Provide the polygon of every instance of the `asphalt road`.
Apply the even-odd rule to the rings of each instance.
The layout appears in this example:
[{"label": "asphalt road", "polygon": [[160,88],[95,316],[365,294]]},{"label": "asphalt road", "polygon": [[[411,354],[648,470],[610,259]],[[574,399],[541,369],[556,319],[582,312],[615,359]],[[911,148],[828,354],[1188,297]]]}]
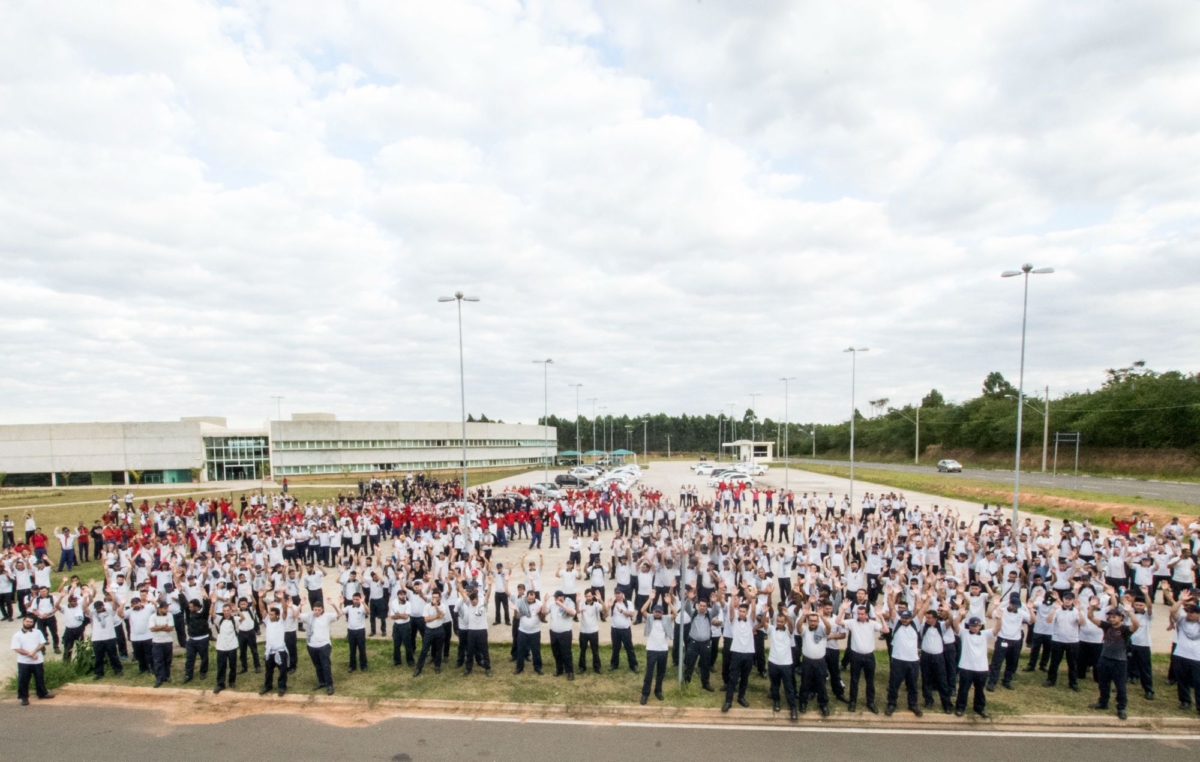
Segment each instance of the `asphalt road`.
[{"label": "asphalt road", "polygon": [[558,762],[565,758],[585,756],[592,760],[687,762],[744,758],[795,759],[804,756],[842,760],[875,759],[920,759],[926,762],[984,756],[991,759],[1051,759],[1057,762],[1128,762],[1132,759],[1153,759],[1157,762],[1192,762],[1200,751],[1200,738],[1118,738],[1080,734],[1058,737],[1016,733],[938,734],[918,732],[874,732],[863,729],[833,731],[684,726],[621,726],[417,718],[390,720],[365,728],[340,728],[293,716],[244,717],[212,725],[169,725],[154,712],[132,709],[54,706],[51,701],[22,708],[10,700],[0,705],[0,723],[5,729],[5,748],[14,754],[10,759],[30,757],[35,749],[44,749],[57,759],[170,759],[174,762],[211,762],[215,759],[253,759],[257,762],[385,761],[389,762],[466,762],[472,760],[501,760],[505,762]]},{"label": "asphalt road", "polygon": [[[1152,481],[1081,475],[1077,478],[1071,475],[1061,473],[1056,477],[1048,473],[1034,472],[1022,472],[1021,479],[1023,485],[1068,489],[1184,502],[1200,505],[1200,484],[1177,482]],[[856,461],[856,467],[890,471],[927,474],[938,474],[935,465],[912,465]],[[956,478],[1005,482],[1012,483],[1012,472],[987,469],[975,469],[967,468],[962,473],[947,475]],[[849,461],[805,459],[794,461],[796,468],[803,468],[803,463],[811,463],[834,466],[849,466]]]}]

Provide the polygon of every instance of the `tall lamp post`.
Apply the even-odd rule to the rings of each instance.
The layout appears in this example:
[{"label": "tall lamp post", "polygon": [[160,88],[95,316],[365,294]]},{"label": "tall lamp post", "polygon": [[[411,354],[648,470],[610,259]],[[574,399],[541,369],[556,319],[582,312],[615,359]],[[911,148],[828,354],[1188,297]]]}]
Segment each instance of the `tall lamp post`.
[{"label": "tall lamp post", "polygon": [[1009,278],[1023,275],[1023,301],[1018,399],[1017,431],[1016,435],[1014,477],[1014,486],[1012,516],[1012,530],[1015,536],[1018,524],[1021,442],[1024,402],[1023,397],[1023,378],[1025,354],[1028,296],[1028,278],[1030,274],[1050,274],[1054,272],[1053,268],[1048,267],[1035,269],[1032,264],[1026,263],[1017,271],[1006,271],[1001,274],[1001,278]]},{"label": "tall lamp post", "polygon": [[544,360],[537,360],[531,361],[535,364],[542,364],[544,369],[544,404],[543,425],[544,453],[543,457],[544,465],[544,483],[549,483],[548,476],[548,465],[549,461],[548,454],[548,367],[554,361],[548,358]]},{"label": "tall lamp post", "polygon": [[855,425],[856,409],[855,395],[856,377],[856,361],[858,353],[867,352],[870,348],[857,348],[852,346],[844,350],[844,353],[852,353],[852,406],[850,424],[850,485],[849,489],[850,511],[853,511],[854,491],[854,464]]},{"label": "tall lamp post", "polygon": [[465,398],[465,376],[463,355],[462,302],[479,302],[480,298],[472,296],[464,296],[463,292],[457,290],[453,297],[439,297],[437,302],[456,302],[457,306],[460,359],[460,392],[461,414],[462,452],[462,474],[461,497],[465,504],[467,498],[468,481],[467,476],[467,448]]},{"label": "tall lamp post", "polygon": [[576,388],[576,404],[577,412],[575,424],[576,432],[576,455],[577,465],[581,464],[581,457],[582,459],[581,448],[580,421],[579,400],[579,390],[583,384],[581,383],[567,384]]},{"label": "tall lamp post", "polygon": [[788,440],[790,432],[788,424],[788,396],[789,382],[796,379],[794,377],[784,377],[780,379],[785,385],[785,409],[784,436],[782,442],[784,452],[785,468],[785,492],[789,490],[789,455]]},{"label": "tall lamp post", "polygon": [[752,432],[751,437],[750,460],[752,464],[755,460],[755,441],[756,437],[755,430],[755,425],[757,416],[756,411],[756,398],[762,395],[759,393],[750,393],[751,403],[751,422]]},{"label": "tall lamp post", "polygon": [[588,401],[592,403],[592,409],[593,413],[592,417],[593,439],[593,447],[591,448],[594,452],[596,449],[596,403],[599,398],[588,398]]}]

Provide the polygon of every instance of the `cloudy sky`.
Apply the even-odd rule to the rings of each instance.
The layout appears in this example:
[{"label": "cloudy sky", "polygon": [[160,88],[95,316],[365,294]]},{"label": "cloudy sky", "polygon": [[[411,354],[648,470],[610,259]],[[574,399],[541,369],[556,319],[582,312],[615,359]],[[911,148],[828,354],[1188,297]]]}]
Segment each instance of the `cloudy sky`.
[{"label": "cloudy sky", "polygon": [[1028,261],[1059,272],[1031,280],[1027,384],[1060,392],[1098,386],[1103,369],[1145,358],[1151,367],[1196,370],[1200,351],[1200,5],[1188,0],[962,3],[657,0],[518,0],[41,3],[0,1],[0,421],[155,420],[214,413],[250,425],[276,413],[271,395],[284,395],[283,412],[332,411],[345,418],[458,419],[456,309],[435,299],[460,289],[483,300],[464,309],[468,410],[511,421],[533,421],[542,409],[542,372],[531,360],[551,356],[550,410],[573,415],[576,381],[612,413],[743,411],[757,392],[760,416],[782,416],[784,376],[792,376],[791,420],[843,420],[849,410],[850,344],[872,349],[859,360],[859,398],[912,402],[933,386],[958,399],[974,395],[989,370],[1017,377],[1022,285],[997,275]]}]

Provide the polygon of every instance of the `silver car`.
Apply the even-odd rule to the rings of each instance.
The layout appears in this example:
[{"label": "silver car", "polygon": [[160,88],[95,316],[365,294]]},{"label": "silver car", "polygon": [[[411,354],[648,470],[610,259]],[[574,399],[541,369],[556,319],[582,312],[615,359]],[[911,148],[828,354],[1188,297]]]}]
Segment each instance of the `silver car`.
[{"label": "silver car", "polygon": [[938,472],[952,473],[951,472],[961,473],[963,469],[962,465],[958,461],[951,459],[946,459],[938,461],[937,466]]}]

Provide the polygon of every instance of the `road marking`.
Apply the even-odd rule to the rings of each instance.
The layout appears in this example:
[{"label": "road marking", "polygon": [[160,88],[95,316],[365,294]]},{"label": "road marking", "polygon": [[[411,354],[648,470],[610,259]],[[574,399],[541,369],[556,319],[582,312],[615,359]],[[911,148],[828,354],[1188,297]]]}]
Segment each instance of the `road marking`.
[{"label": "road marking", "polygon": [[470,716],[422,713],[406,714],[396,719],[420,719],[521,724],[537,724],[623,728],[763,731],[840,734],[845,733],[882,735],[901,735],[1023,738],[1066,739],[1137,740],[1178,741],[1200,741],[1200,734],[1186,734],[1133,732],[1129,733],[1098,732],[1083,730],[1066,732],[1046,731],[982,730],[957,729],[871,728],[726,724],[679,723],[624,720],[549,718],[531,718],[496,716]]}]

